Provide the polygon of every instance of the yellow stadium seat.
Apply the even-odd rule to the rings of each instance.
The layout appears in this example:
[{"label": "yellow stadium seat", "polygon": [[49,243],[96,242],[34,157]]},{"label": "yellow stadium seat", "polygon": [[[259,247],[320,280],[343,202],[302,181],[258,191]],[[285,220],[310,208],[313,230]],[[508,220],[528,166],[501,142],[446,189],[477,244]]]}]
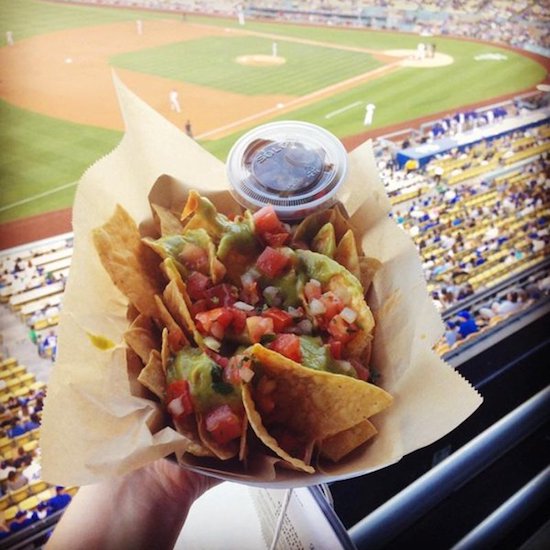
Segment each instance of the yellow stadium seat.
[{"label": "yellow stadium seat", "polygon": [[0,511],[6,510],[8,507],[10,503],[9,495],[2,495],[4,496],[0,497]]},{"label": "yellow stadium seat", "polygon": [[32,495],[19,503],[19,506],[20,510],[26,511],[31,510],[37,506],[40,502],[40,501],[36,495]]},{"label": "yellow stadium seat", "polygon": [[50,488],[49,484],[44,481],[40,480],[34,482],[30,484],[30,490],[33,495],[37,495],[42,492],[45,491]]},{"label": "yellow stadium seat", "polygon": [[50,486],[49,488],[43,491],[36,495],[41,502],[46,501],[53,497],[55,493],[54,489]]},{"label": "yellow stadium seat", "polygon": [[38,447],[39,445],[39,441],[37,440],[33,440],[28,442],[23,445],[23,448],[25,452],[30,453],[34,452]]},{"label": "yellow stadium seat", "polygon": [[23,501],[24,500],[30,495],[30,488],[28,484],[11,493],[10,492],[10,496],[12,504],[16,504]]},{"label": "yellow stadium seat", "polygon": [[17,505],[14,505],[9,507],[4,510],[4,518],[6,522],[8,522],[14,519],[16,515],[19,510]]},{"label": "yellow stadium seat", "polygon": [[73,486],[69,487],[65,487],[65,491],[73,497],[75,496],[79,489],[80,488],[76,486]]}]

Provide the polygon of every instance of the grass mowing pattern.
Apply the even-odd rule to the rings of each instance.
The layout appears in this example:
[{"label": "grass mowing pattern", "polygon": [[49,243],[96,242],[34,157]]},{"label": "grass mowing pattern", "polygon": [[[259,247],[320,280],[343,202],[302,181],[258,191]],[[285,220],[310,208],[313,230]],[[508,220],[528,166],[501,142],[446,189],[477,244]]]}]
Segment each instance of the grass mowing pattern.
[{"label": "grass mowing pattern", "polygon": [[[300,95],[334,82],[336,73],[340,80],[376,67],[378,63],[366,54],[333,50],[316,46],[297,45],[283,40],[284,36],[379,50],[392,49],[415,49],[419,38],[415,35],[328,27],[305,26],[248,21],[243,29],[235,20],[188,16],[187,22],[211,26],[232,27],[276,36],[224,38],[221,54],[219,42],[206,56],[206,39],[171,46],[161,53],[167,57],[163,60],[158,51],[142,52],[156,59],[155,70],[165,72],[172,78],[220,87],[230,86],[245,94],[270,93]],[[377,106],[373,128],[379,127],[447,110],[457,110],[463,105],[509,93],[518,92],[538,83],[545,77],[545,69],[534,61],[497,46],[466,42],[444,37],[433,37],[437,50],[454,56],[454,65],[432,69],[403,69],[336,95],[327,100],[285,114],[283,118],[309,121],[325,127],[341,137],[361,132],[365,102],[374,102]],[[77,125],[21,110],[0,101],[0,147],[3,153],[0,162],[0,191],[4,205],[74,182],[88,166],[112,149],[121,137],[117,132]],[[66,5],[30,0],[0,0],[0,46],[5,45],[5,30],[12,30],[16,40],[59,30],[140,19],[161,18],[180,18],[175,14]],[[0,222],[71,206],[75,187],[69,187],[43,198],[0,213]],[[290,59],[307,50],[309,56],[293,67],[293,58],[283,67],[244,67],[226,62],[242,54],[270,54],[274,38],[278,43],[279,54]],[[220,159],[225,160],[228,150],[242,131],[220,140],[202,144]],[[475,62],[475,55],[499,52],[507,56],[507,62]],[[357,102],[362,103],[327,120],[326,115]],[[182,59],[177,56],[184,52],[194,59]],[[288,72],[285,81],[281,78],[280,68]],[[227,60],[220,64],[220,55]],[[243,43],[249,51],[242,52]],[[132,62],[129,56],[124,62]]]},{"label": "grass mowing pattern", "polygon": [[382,64],[368,54],[289,42],[278,42],[278,55],[286,59],[286,63],[276,66],[250,66],[237,63],[236,59],[240,56],[259,54],[271,56],[272,40],[258,37],[212,37],[172,44],[139,52],[126,53],[112,57],[110,61],[113,66],[171,79],[185,81],[208,87],[246,95],[277,94],[300,96],[372,70]]},{"label": "grass mowing pattern", "polygon": [[[0,191],[2,207],[78,180],[82,174],[90,165],[113,149],[121,139],[121,133],[109,130],[64,122],[45,116],[29,112],[9,105],[5,101],[0,101],[0,118],[2,122],[0,134]],[[0,223],[27,216],[68,207],[72,204],[76,187],[70,187],[42,198],[0,212]]]}]

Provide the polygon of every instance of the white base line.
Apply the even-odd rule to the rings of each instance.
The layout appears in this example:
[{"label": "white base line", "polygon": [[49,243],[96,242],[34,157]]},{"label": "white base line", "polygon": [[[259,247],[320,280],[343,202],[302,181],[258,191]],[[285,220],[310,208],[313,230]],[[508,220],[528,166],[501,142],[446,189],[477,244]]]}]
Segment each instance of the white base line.
[{"label": "white base line", "polygon": [[258,119],[277,112],[285,112],[294,107],[303,103],[308,103],[317,96],[334,93],[340,89],[362,81],[401,64],[401,60],[379,67],[371,71],[357,75],[344,81],[338,82],[303,96],[298,97],[284,104],[284,108],[275,107],[264,110],[212,130],[208,131],[196,136],[196,139],[203,139],[216,134],[241,126],[245,123]]},{"label": "white base line", "polygon": [[55,193],[76,185],[79,183],[77,182],[71,182],[73,183],[66,184],[50,190],[16,202],[0,207],[0,212],[2,212],[21,205],[44,197]]},{"label": "white base line", "polygon": [[364,102],[360,101],[357,101],[353,103],[337,110],[331,112],[326,115],[325,114],[325,119],[329,119],[346,111],[362,104]]}]

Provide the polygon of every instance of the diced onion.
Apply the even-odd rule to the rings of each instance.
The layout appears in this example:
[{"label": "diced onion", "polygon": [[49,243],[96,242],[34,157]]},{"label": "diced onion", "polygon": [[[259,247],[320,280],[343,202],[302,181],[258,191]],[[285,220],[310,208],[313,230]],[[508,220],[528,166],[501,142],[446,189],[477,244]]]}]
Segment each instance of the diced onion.
[{"label": "diced onion", "polygon": [[280,305],[283,302],[280,296],[280,292],[278,288],[274,286],[267,286],[263,291],[263,295],[266,300],[269,304],[269,305],[276,306]]},{"label": "diced onion", "polygon": [[311,334],[313,330],[313,326],[312,322],[308,319],[302,319],[296,326],[300,329],[301,333],[306,335]]},{"label": "diced onion", "polygon": [[314,299],[309,303],[311,313],[314,315],[320,315],[325,313],[326,312],[326,308],[324,304],[318,299]]},{"label": "diced onion", "polygon": [[242,301],[238,301],[233,304],[233,307],[243,311],[252,311],[255,309],[254,306]]},{"label": "diced onion", "polygon": [[221,346],[221,342],[217,340],[217,339],[210,336],[206,336],[203,340],[204,344],[209,348],[215,351],[219,351],[219,350]]},{"label": "diced onion", "polygon": [[354,323],[357,318],[357,312],[352,309],[348,307],[345,307],[340,313],[340,315],[346,322],[350,324]]},{"label": "diced onion", "polygon": [[289,306],[287,312],[288,310],[289,315],[294,318],[298,318],[303,317],[304,313],[303,309],[300,307],[296,308],[291,306]]},{"label": "diced onion", "polygon": [[321,288],[321,282],[315,279],[310,279],[309,282],[310,283],[317,287]]},{"label": "diced onion", "polygon": [[167,406],[167,410],[169,411],[172,416],[176,417],[184,413],[184,408],[180,397],[177,397],[169,402]]},{"label": "diced onion", "polygon": [[241,379],[245,382],[250,382],[254,375],[254,371],[248,367],[244,367],[239,369],[239,374]]},{"label": "diced onion", "polygon": [[250,285],[259,278],[260,274],[255,270],[254,269],[250,269],[241,276],[241,281],[244,287]]}]

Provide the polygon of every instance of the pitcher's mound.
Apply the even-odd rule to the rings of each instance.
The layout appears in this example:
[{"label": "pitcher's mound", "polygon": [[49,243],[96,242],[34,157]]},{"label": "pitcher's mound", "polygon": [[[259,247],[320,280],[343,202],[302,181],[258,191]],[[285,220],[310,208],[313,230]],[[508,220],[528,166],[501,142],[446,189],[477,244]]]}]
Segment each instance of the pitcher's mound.
[{"label": "pitcher's mound", "polygon": [[251,66],[272,66],[281,65],[285,63],[286,59],[280,56],[264,55],[246,55],[237,57],[236,61],[241,64]]},{"label": "pitcher's mound", "polygon": [[426,68],[443,66],[452,64],[455,60],[452,56],[442,53],[436,52],[433,57],[425,57],[421,59],[418,56],[417,50],[405,49],[397,49],[395,50],[387,50],[383,52],[386,55],[403,59],[401,65],[405,67],[409,67]]}]

